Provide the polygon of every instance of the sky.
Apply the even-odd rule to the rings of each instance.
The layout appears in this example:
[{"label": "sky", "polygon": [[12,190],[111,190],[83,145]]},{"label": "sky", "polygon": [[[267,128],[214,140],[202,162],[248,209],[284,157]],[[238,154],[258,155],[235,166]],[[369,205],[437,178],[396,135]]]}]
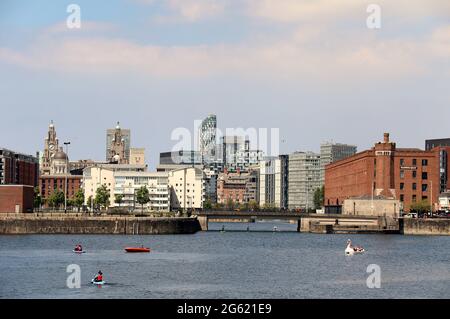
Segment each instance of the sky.
[{"label": "sky", "polygon": [[[194,134],[194,123],[212,113],[217,115],[219,128],[279,129],[280,153],[299,151],[319,151],[320,143],[328,140],[356,145],[361,152],[381,140],[384,132],[388,132],[399,147],[424,147],[424,139],[450,137],[450,2],[446,0],[181,0],[121,0],[101,1],[1,0],[0,6],[0,147],[31,154],[43,149],[49,122],[53,119],[60,141],[71,141],[69,156],[71,160],[86,159],[105,160],[105,129],[115,127],[117,121],[132,131],[132,147],[145,147],[148,165],[153,169],[158,162],[160,152],[172,150],[177,143],[171,135],[178,128],[185,128]],[[67,19],[73,13],[66,10],[71,3],[80,7],[80,28],[67,28]],[[367,21],[372,12],[366,10],[371,3],[380,7],[380,28],[368,28]]]}]

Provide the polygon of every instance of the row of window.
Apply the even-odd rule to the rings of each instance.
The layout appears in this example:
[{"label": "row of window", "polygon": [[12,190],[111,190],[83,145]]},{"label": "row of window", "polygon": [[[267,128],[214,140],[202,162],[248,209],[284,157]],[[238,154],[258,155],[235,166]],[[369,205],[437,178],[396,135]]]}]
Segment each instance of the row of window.
[{"label": "row of window", "polygon": [[[428,184],[422,184],[422,188],[421,186],[422,192],[424,192],[428,190]],[[417,183],[412,183],[411,186],[412,186],[412,190],[417,190]],[[400,190],[404,190],[405,188],[405,183],[400,183]]]},{"label": "row of window", "polygon": [[[412,195],[412,202],[417,202],[417,195]],[[404,202],[404,194],[400,194],[400,201],[403,202]],[[428,200],[428,196],[421,196],[421,199],[425,201]]]},{"label": "row of window", "polygon": [[[422,166],[428,166],[428,159],[423,159],[421,160]],[[405,164],[405,160],[401,158],[400,161],[400,166],[404,166]],[[412,166],[417,166],[417,159],[413,159],[412,162]]]},{"label": "row of window", "polygon": [[[422,180],[427,180],[428,178],[428,173],[426,172],[422,172]],[[404,170],[400,170],[400,178],[405,178],[405,172]],[[417,171],[413,170],[412,173],[412,178],[416,178],[417,176]]]}]

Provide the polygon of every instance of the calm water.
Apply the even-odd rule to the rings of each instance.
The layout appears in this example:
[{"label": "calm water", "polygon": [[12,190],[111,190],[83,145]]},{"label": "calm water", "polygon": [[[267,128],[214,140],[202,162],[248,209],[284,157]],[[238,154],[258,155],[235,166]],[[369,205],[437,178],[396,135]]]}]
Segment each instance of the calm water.
[{"label": "calm water", "polygon": [[[138,236],[104,235],[50,235],[0,236],[0,298],[249,298],[450,298],[450,237],[418,237],[394,235],[320,235],[295,233],[296,225],[281,223],[266,222],[253,224],[209,224],[211,229],[219,230],[225,225],[226,232],[213,231],[187,235]],[[81,268],[82,285],[80,289],[70,289],[66,287],[66,267],[70,264],[78,264]],[[367,269],[368,264],[378,264],[381,268],[381,289],[370,289],[366,287]],[[347,237],[368,250],[364,255],[345,257],[344,250]],[[152,248],[151,254],[126,254],[122,247],[142,244]],[[90,285],[90,281],[99,269],[103,271],[106,281],[110,284],[100,288]],[[82,243],[87,252],[79,256],[70,251],[78,241]],[[289,232],[271,232],[274,225]],[[268,230],[265,232],[246,232],[247,225],[252,230]],[[231,229],[244,231],[232,233]]]}]

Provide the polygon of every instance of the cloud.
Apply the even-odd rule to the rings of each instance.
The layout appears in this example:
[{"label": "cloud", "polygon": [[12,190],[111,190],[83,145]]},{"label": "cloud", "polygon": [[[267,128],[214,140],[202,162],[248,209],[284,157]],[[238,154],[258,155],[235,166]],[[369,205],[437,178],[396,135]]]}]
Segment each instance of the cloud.
[{"label": "cloud", "polygon": [[[399,33],[388,37],[385,33],[367,29],[364,21],[361,28],[330,28],[321,21],[327,17],[349,17],[355,8],[366,7],[361,1],[321,0],[310,1],[302,0],[239,0],[250,7],[255,17],[263,17],[284,23],[295,21],[300,18],[309,19],[309,23],[296,25],[268,35],[257,30],[247,39],[239,43],[200,45],[159,45],[134,42],[128,39],[112,38],[108,31],[115,29],[113,25],[83,21],[81,33],[68,32],[62,25],[51,26],[42,30],[36,41],[24,49],[14,50],[6,46],[0,47],[0,62],[18,65],[29,68],[65,72],[98,73],[125,72],[137,72],[152,76],[167,78],[182,77],[194,78],[226,75],[256,79],[287,78],[297,80],[343,83],[352,81],[356,82],[366,79],[396,80],[433,74],[450,74],[448,58],[450,50],[450,27],[438,25],[412,38]],[[167,0],[163,2],[186,20],[194,21],[223,13],[227,4],[224,0]],[[432,11],[449,6],[444,2],[436,0],[427,10]],[[413,0],[406,11],[419,14],[419,3]],[[398,14],[396,7],[389,15]],[[151,0],[151,4],[162,0]]]},{"label": "cloud", "polygon": [[187,77],[194,78],[218,75],[230,75],[248,77],[257,77],[307,78],[327,81],[353,77],[359,79],[367,77],[378,78],[396,78],[416,76],[433,71],[431,63],[447,59],[448,44],[443,43],[449,37],[448,29],[434,31],[432,35],[421,41],[378,40],[374,37],[368,38],[362,34],[357,35],[361,41],[356,41],[354,36],[350,41],[337,40],[329,42],[325,45],[315,41],[313,37],[305,36],[298,42],[299,31],[295,36],[272,43],[252,43],[237,45],[164,46],[138,44],[125,39],[111,39],[103,37],[92,38],[58,37],[35,43],[24,52],[15,51],[8,48],[0,48],[0,61],[37,69],[46,69],[63,72],[105,73],[114,72],[141,72],[152,76],[165,77]]},{"label": "cloud", "polygon": [[428,1],[418,0],[397,0],[395,1],[383,0],[372,1],[350,0],[266,0],[246,0],[248,16],[260,18],[286,23],[299,22],[318,22],[323,23],[346,19],[359,19],[364,21],[368,15],[366,11],[368,5],[373,3],[379,5],[381,8],[382,17],[396,19],[402,19],[414,20],[432,15],[450,17],[450,2],[447,0],[432,0]]},{"label": "cloud", "polygon": [[154,6],[152,5],[162,4],[165,8],[169,10],[170,14],[160,14],[153,17],[153,20],[158,23],[189,22],[197,22],[201,20],[209,19],[223,14],[228,3],[228,0],[132,0],[135,2],[145,5]]},{"label": "cloud", "polygon": [[176,11],[180,16],[189,21],[197,21],[201,19],[210,18],[218,15],[224,12],[225,6],[225,2],[222,0],[168,0],[168,4],[172,10]]}]

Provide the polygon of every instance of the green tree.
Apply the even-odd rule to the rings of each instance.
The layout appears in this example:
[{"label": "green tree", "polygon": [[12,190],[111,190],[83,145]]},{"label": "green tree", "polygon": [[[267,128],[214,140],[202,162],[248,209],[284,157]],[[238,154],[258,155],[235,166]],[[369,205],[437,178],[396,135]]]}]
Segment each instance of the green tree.
[{"label": "green tree", "polygon": [[76,204],[75,203],[74,199],[67,199],[67,207],[72,207]]},{"label": "green tree", "polygon": [[319,209],[323,207],[324,201],[324,186],[321,187],[316,189],[314,193],[314,197],[313,202],[314,200],[314,205],[315,209]]},{"label": "green tree", "polygon": [[142,212],[143,210],[143,206],[150,201],[149,191],[148,191],[147,187],[143,186],[137,190],[136,195],[136,200],[142,207]]},{"label": "green tree", "polygon": [[91,208],[93,204],[93,200],[92,196],[89,196],[87,200],[87,204],[88,208]]},{"label": "green tree", "polygon": [[39,187],[35,187],[34,190],[34,208],[40,208],[43,202]]},{"label": "green tree", "polygon": [[204,209],[208,209],[206,210],[212,209],[212,203],[210,199],[209,198],[207,199],[206,200],[204,204]]},{"label": "green tree", "polygon": [[75,206],[79,209],[78,210],[79,212],[80,208],[83,204],[85,199],[84,192],[81,188],[80,188],[76,193],[73,201]]},{"label": "green tree", "polygon": [[233,210],[235,208],[235,204],[233,200],[234,199],[229,198],[227,201],[226,208],[230,210]]},{"label": "green tree", "polygon": [[65,201],[65,196],[63,192],[58,190],[56,190],[49,196],[48,201],[49,206],[53,207],[54,208],[59,208]]},{"label": "green tree", "polygon": [[121,204],[123,201],[123,197],[125,197],[121,194],[115,194],[115,203],[119,205],[119,208]]},{"label": "green tree", "polygon": [[426,200],[421,200],[421,201],[414,203],[413,202],[410,206],[410,211],[415,212],[419,214],[425,213],[430,211],[430,203]]},{"label": "green tree", "polygon": [[107,185],[103,185],[98,188],[97,187],[94,203],[95,204],[99,205],[100,207],[104,207],[105,209],[109,206],[110,202],[110,190],[105,186]]},{"label": "green tree", "polygon": [[259,210],[259,206],[258,202],[254,201],[256,200],[253,200],[249,201],[249,206],[251,211],[257,211]]},{"label": "green tree", "polygon": [[276,208],[275,207],[272,203],[266,202],[263,207],[263,210],[268,211],[272,211]]}]

